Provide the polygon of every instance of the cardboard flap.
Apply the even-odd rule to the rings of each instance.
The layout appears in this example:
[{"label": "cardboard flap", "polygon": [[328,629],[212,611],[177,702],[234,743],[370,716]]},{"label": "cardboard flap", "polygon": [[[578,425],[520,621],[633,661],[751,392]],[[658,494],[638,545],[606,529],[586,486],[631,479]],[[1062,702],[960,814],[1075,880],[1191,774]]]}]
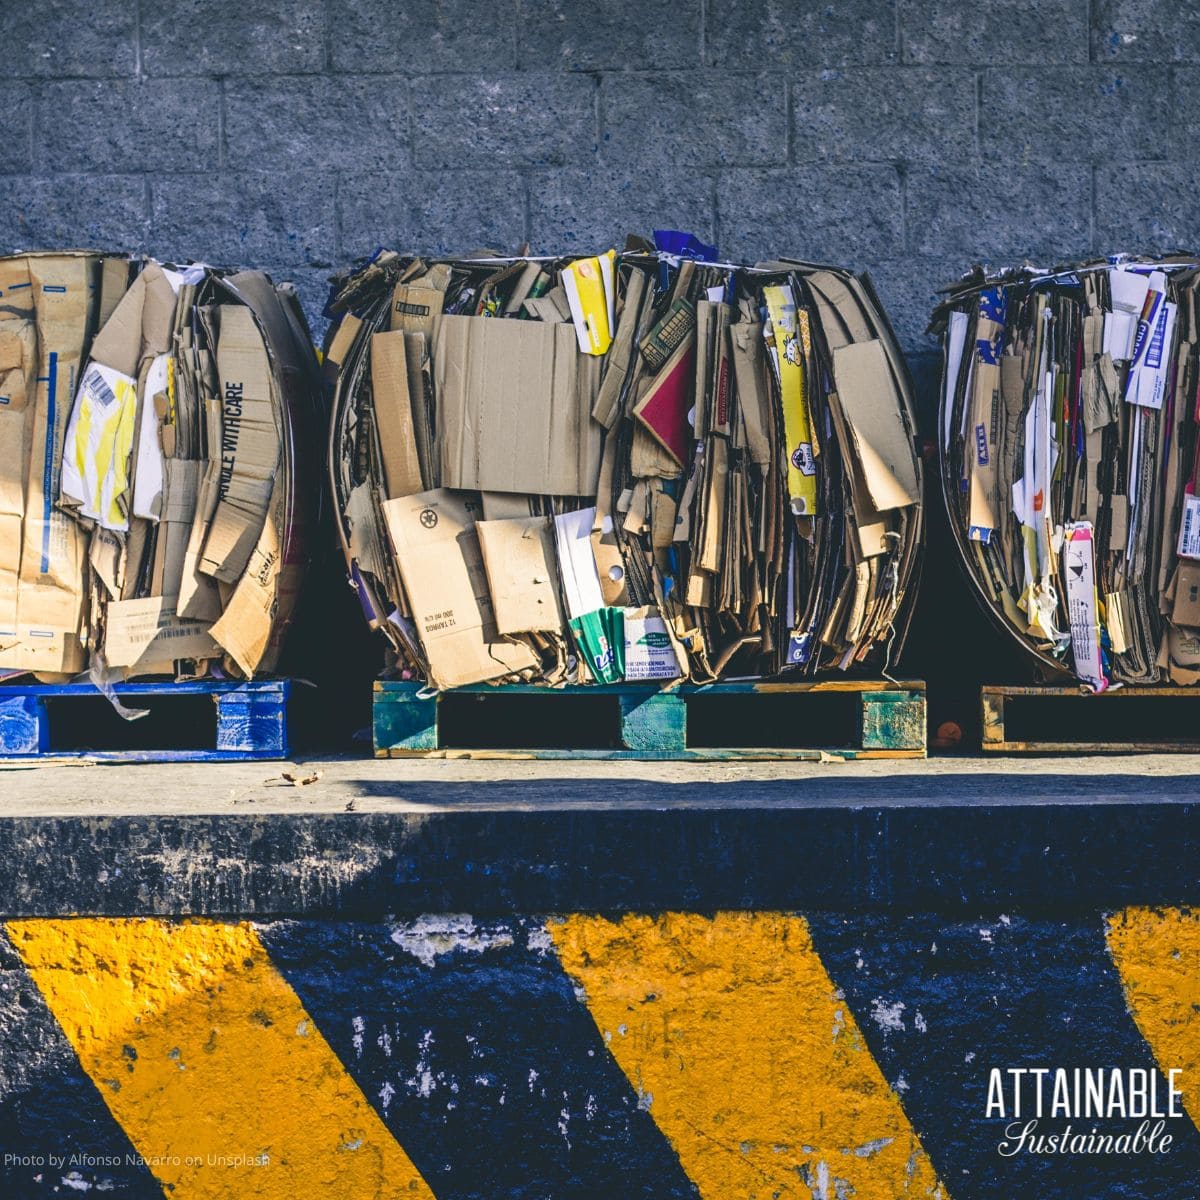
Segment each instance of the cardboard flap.
[{"label": "cardboard flap", "polygon": [[172,605],[162,597],[111,601],[106,606],[105,629],[105,659],[109,666],[137,669],[141,662],[159,663],[184,659],[211,659],[221,657],[221,649],[210,634],[208,624],[178,618]]},{"label": "cardboard flap", "polygon": [[765,468],[773,460],[770,433],[772,418],[764,374],[762,328],[760,324],[740,323],[731,326],[734,371],[740,412],[744,420],[747,445],[751,461]]},{"label": "cardboard flap", "polygon": [[475,525],[479,510],[478,499],[439,489],[407,497],[389,499],[381,505],[415,624],[428,659],[431,681],[440,688],[463,686],[534,668],[538,661],[527,643],[499,640]]},{"label": "cardboard flap", "polygon": [[204,544],[200,570],[223,582],[233,583],[240,577],[266,520],[281,451],[281,441],[273,395],[273,381],[265,345],[250,309],[241,305],[225,305],[221,311],[217,358],[222,391],[221,462],[217,503]]},{"label": "cardboard flap", "polygon": [[389,498],[413,494],[423,490],[422,478],[410,395],[405,333],[397,330],[372,335],[370,345],[372,395],[382,457],[386,494]]},{"label": "cardboard flap", "polygon": [[406,333],[420,333],[429,338],[434,336],[440,323],[444,302],[444,292],[433,287],[416,284],[408,285],[401,283],[396,286],[393,294],[389,329]]},{"label": "cardboard flap", "polygon": [[838,397],[866,488],[876,508],[881,512],[916,504],[919,500],[914,447],[902,418],[882,344],[877,339],[839,347],[833,351],[833,365]]},{"label": "cardboard flap", "polygon": [[503,635],[530,632],[557,632],[563,628],[564,622],[559,602],[551,523],[548,517],[528,517],[481,521],[476,524],[498,632]]},{"label": "cardboard flap", "polygon": [[146,265],[140,277],[145,286],[142,316],[141,358],[163,354],[170,350],[177,305],[176,293],[159,263],[151,262]]},{"label": "cardboard flap", "polygon": [[146,283],[143,272],[133,283],[116,306],[108,320],[94,337],[91,348],[91,360],[126,376],[137,376],[142,350],[142,318],[146,295]]}]

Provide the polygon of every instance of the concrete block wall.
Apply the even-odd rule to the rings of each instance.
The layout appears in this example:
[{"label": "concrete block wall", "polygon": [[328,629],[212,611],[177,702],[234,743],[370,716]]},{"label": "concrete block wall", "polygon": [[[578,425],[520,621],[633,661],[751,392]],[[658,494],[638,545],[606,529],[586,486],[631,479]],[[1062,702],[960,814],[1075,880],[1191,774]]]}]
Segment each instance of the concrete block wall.
[{"label": "concrete block wall", "polygon": [[38,0],[0,5],[0,249],[92,243],[264,267],[296,280],[316,317],[330,268],[385,244],[436,251],[531,244],[540,251],[590,249],[656,225],[692,228],[733,258],[787,252],[871,269],[910,355],[934,349],[923,332],[933,290],[979,259],[1001,262],[1200,244],[1200,208],[1186,156],[1200,121],[1200,9],[1163,0],[999,0],[983,6],[952,0],[598,0],[205,0]]}]

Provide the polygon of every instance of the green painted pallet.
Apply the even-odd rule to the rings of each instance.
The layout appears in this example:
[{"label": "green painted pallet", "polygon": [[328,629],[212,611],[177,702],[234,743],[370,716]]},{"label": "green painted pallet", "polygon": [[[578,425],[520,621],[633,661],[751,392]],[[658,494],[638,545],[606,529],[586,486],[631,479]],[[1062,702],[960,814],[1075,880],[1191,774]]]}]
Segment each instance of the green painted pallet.
[{"label": "green painted pallet", "polygon": [[[372,716],[376,757],[686,760],[705,761],[923,758],[926,754],[926,710],[924,681],[826,680],[803,682],[735,682],[662,688],[648,684],[551,688],[534,685],[476,686],[438,693],[412,682],[376,681]],[[754,736],[725,742],[711,733],[728,714],[731,729],[750,712]],[[828,721],[806,719],[798,704],[817,719],[837,708],[846,735],[831,744]],[[747,697],[754,699],[754,710],[744,707]],[[762,745],[752,744],[767,730]],[[573,741],[575,728],[585,732]]]}]

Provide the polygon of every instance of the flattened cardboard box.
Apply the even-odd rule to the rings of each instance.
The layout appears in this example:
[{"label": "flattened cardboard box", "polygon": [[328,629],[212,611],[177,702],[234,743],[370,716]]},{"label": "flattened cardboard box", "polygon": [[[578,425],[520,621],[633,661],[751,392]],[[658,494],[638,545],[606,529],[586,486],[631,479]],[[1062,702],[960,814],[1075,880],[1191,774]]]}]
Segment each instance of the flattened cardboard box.
[{"label": "flattened cardboard box", "polygon": [[429,663],[431,682],[440,689],[466,685],[537,667],[537,661],[527,644],[502,641],[497,630],[475,524],[482,511],[477,498],[440,489],[385,501],[382,507],[400,574]]},{"label": "flattened cardboard box", "polygon": [[9,366],[1,372],[6,400],[0,414],[0,669],[27,670],[43,674],[68,675],[84,670],[86,536],[76,522],[56,507],[66,428],[88,341],[98,317],[102,298],[100,257],[84,254],[30,255],[0,261],[8,304],[0,316],[0,358]]},{"label": "flattened cardboard box", "polygon": [[437,396],[443,486],[454,489],[568,496],[594,496],[599,466],[601,427],[591,416],[599,386],[600,360],[579,353],[575,330],[570,324],[451,316],[443,317],[435,354],[435,392]]}]

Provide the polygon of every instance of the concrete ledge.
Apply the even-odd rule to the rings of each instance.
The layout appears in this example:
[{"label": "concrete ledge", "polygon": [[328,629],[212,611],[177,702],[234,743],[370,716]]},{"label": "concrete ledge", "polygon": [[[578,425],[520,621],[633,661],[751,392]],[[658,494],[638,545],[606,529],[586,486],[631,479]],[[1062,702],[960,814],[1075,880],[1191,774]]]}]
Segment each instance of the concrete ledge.
[{"label": "concrete ledge", "polygon": [[1092,805],[1065,803],[881,806],[859,801],[843,806],[529,810],[528,806],[463,811],[12,817],[0,821],[0,915],[7,918],[66,914],[357,917],[444,912],[487,914],[731,909],[978,912],[1014,906],[1026,911],[1066,912],[1131,905],[1200,904],[1200,803],[1156,800]]}]

